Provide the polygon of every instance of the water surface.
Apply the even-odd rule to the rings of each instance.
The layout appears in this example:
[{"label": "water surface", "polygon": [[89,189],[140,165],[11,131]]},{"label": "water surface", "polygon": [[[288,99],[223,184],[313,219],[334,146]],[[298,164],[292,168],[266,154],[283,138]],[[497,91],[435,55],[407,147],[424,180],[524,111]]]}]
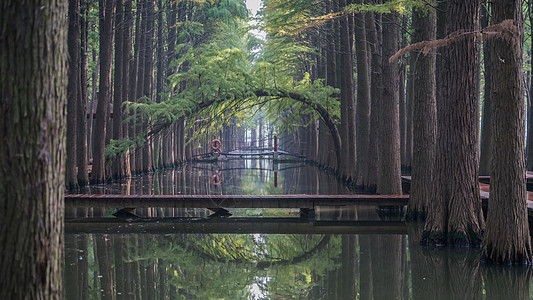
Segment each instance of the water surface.
[{"label": "water surface", "polygon": [[[135,222],[112,217],[113,209],[71,209],[66,223],[65,248],[66,258],[65,279],[66,299],[530,299],[531,269],[524,267],[487,266],[480,263],[478,249],[442,249],[422,248],[418,243],[421,226],[405,226],[396,212],[373,207],[324,207],[317,209],[314,216],[301,218],[299,210],[251,209],[232,209],[230,218],[210,218],[212,211],[205,209],[176,209],[162,208],[140,209],[133,211],[147,221]],[[91,187],[84,192],[118,194],[341,194],[353,193],[333,177],[312,166],[299,162],[284,163],[276,166],[269,160],[229,160],[216,163],[190,163],[174,169],[135,177],[115,183]],[[366,227],[359,224],[364,220],[384,223],[372,223]]]}]

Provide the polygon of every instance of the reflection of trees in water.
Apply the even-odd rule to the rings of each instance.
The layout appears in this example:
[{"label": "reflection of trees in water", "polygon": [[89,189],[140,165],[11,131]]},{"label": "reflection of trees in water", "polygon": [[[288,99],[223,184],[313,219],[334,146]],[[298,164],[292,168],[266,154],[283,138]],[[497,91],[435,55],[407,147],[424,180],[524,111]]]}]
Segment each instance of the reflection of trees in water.
[{"label": "reflection of trees in water", "polygon": [[482,289],[482,281],[480,269],[479,255],[480,253],[479,249],[458,249],[427,247],[420,246],[420,238],[423,226],[419,224],[409,224],[408,228],[409,236],[409,249],[411,257],[411,268],[413,292],[413,299],[481,299],[483,294]]},{"label": "reflection of trees in water", "polygon": [[[72,257],[66,255],[66,274],[78,274],[79,278],[66,278],[73,283],[67,286],[67,299],[88,299],[78,296],[91,294],[90,298],[117,299],[152,299],[159,298],[163,295],[179,295],[189,299],[206,299],[215,297],[231,299],[242,299],[251,296],[250,287],[255,284],[265,295],[281,298],[292,297],[307,298],[315,286],[317,278],[323,277],[327,269],[335,267],[332,260],[341,254],[341,238],[322,235],[237,235],[217,234],[173,235],[164,237],[153,235],[83,235],[87,242],[90,236],[93,242],[84,252],[95,252],[89,259],[79,260],[75,254],[83,249],[77,248],[76,244],[72,244]],[[67,239],[68,246],[80,237],[71,235]],[[83,276],[87,284],[81,284]]]},{"label": "reflection of trees in water", "polygon": [[486,299],[490,300],[503,299],[510,299],[523,300],[530,299],[530,288],[533,272],[530,266],[525,265],[521,266],[495,265],[490,265],[484,264],[481,268],[483,279],[485,283]]}]

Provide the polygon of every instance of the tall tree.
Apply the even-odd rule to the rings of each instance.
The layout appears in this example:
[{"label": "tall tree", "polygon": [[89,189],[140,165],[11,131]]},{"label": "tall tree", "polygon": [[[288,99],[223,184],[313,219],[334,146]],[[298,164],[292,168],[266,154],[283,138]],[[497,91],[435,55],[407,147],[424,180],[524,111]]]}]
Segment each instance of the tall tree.
[{"label": "tall tree", "polygon": [[80,18],[80,54],[79,75],[80,79],[79,90],[80,96],[79,94],[77,105],[77,131],[76,135],[77,141],[77,162],[78,174],[77,179],[79,187],[82,187],[89,183],[88,173],[87,144],[87,111],[86,107],[88,98],[87,83],[88,61],[88,25],[89,1],[82,1],[80,9],[80,14],[83,18]]},{"label": "tall tree", "polygon": [[[123,48],[124,40],[123,35],[125,22],[124,21],[124,0],[116,0],[117,4],[116,3],[115,37],[115,49],[114,53],[115,57],[114,72],[114,80],[113,113],[113,127],[112,138],[115,140],[119,140],[123,138],[122,115],[122,108],[123,96],[126,91],[123,87],[124,81],[123,76],[125,75],[123,70],[124,66],[123,62],[124,58],[124,46]],[[116,178],[120,178],[124,177],[126,172],[125,167],[125,154],[121,153],[112,161],[112,175]]]},{"label": "tall tree", "polygon": [[[340,172],[345,179],[352,179],[355,175],[356,136],[355,131],[356,126],[355,121],[355,99],[354,90],[355,90],[353,74],[353,48],[352,43],[353,39],[350,28],[349,20],[349,16],[342,16],[339,22],[339,37],[340,43],[339,47],[340,59],[339,78],[339,84],[341,91],[341,131],[342,147],[341,160],[342,162]],[[346,6],[347,0],[339,0],[339,6],[342,10]]]},{"label": "tall tree", "polygon": [[[423,235],[423,243],[442,245],[446,244],[457,246],[479,246],[485,225],[481,207],[478,179],[478,144],[477,140],[478,108],[478,99],[475,94],[476,88],[476,67],[479,45],[477,35],[471,35],[466,38],[457,40],[443,48],[442,67],[441,97],[437,102],[437,150],[435,168],[435,191],[433,199],[430,203]],[[479,1],[452,0],[447,2],[446,19],[446,33],[463,32],[476,32],[479,28]]]},{"label": "tall tree", "polygon": [[381,27],[381,15],[368,12],[366,19],[367,39],[371,55],[370,66],[371,64],[371,97],[369,138],[368,155],[368,165],[366,177],[367,181],[365,185],[365,189],[372,192],[376,191],[378,179],[378,168],[369,166],[379,166],[380,155],[379,146],[379,142],[380,122],[381,118],[379,114],[381,96],[383,91],[381,81],[382,72],[381,47],[381,30],[377,29]]},{"label": "tall tree", "polygon": [[[153,79],[154,63],[153,55],[154,47],[154,36],[155,32],[154,28],[155,18],[154,19],[155,11],[155,0],[146,0],[145,5],[146,26],[145,37],[145,49],[144,56],[145,54],[144,69],[143,68],[144,73],[143,95],[152,101],[153,86],[152,83]],[[154,168],[153,137],[150,137],[143,149],[143,171],[152,171]],[[145,120],[143,124],[146,129],[146,125],[149,120]]]},{"label": "tall tree", "polygon": [[0,295],[5,299],[63,299],[63,217],[64,211],[63,194],[65,185],[67,76],[67,1],[30,1],[1,1],[0,8],[0,111],[2,117],[0,124],[0,251]]},{"label": "tall tree", "polygon": [[397,62],[389,63],[388,58],[392,56],[398,49],[398,38],[399,36],[397,23],[399,18],[396,13],[383,14],[382,26],[383,34],[382,43],[383,41],[382,56],[383,61],[382,68],[382,78],[383,92],[379,111],[381,120],[379,136],[380,142],[379,141],[381,155],[380,159],[379,168],[378,193],[383,194],[402,194],[401,181],[400,137],[399,122],[399,67]]},{"label": "tall tree", "polygon": [[69,22],[68,27],[68,42],[69,62],[68,75],[67,98],[67,152],[66,175],[66,184],[68,189],[77,187],[76,156],[76,143],[77,107],[79,100],[79,65],[78,61],[79,55],[79,40],[80,36],[79,31],[79,13],[80,5],[79,0],[69,0],[68,18]]},{"label": "tall tree", "polygon": [[[414,75],[413,120],[413,149],[411,190],[407,213],[407,218],[412,219],[425,218],[427,211],[428,202],[432,197],[434,192],[433,188],[434,166],[436,146],[436,124],[437,120],[436,111],[436,80],[435,76],[436,62],[436,52],[434,50],[426,55],[418,52],[414,65],[412,65]],[[415,29],[413,40],[415,42],[434,40],[436,36],[436,13],[434,9],[430,8],[416,9],[413,13],[413,26]],[[435,5],[435,1],[431,1],[430,5]]]},{"label": "tall tree", "polygon": [[523,75],[522,70],[523,30],[522,1],[518,0],[510,1],[494,0],[492,8],[492,14],[494,25],[501,27],[501,35],[491,41],[491,59],[492,73],[491,100],[492,120],[491,124],[492,136],[492,149],[490,198],[487,216],[487,224],[483,246],[483,255],[487,261],[502,263],[532,263],[533,255],[531,247],[527,209],[527,194],[525,182],[525,164],[524,160],[525,150],[525,105],[523,97]]},{"label": "tall tree", "polygon": [[93,168],[91,179],[92,182],[103,182],[105,179],[105,155],[104,155],[107,126],[109,119],[111,95],[111,77],[112,65],[114,13],[115,15],[116,0],[99,0],[100,34],[99,42],[100,52],[100,77],[97,108],[96,113],[96,119],[94,131]]},{"label": "tall tree", "polygon": [[[367,177],[368,159],[368,153],[370,118],[370,96],[369,65],[369,60],[367,54],[367,46],[365,22],[365,14],[355,14],[355,47],[357,67],[357,119],[356,149],[357,175],[358,185],[365,186],[367,181]],[[359,0],[358,3],[363,3]]]},{"label": "tall tree", "polygon": [[[132,24],[133,20],[132,9],[132,4],[133,0],[124,0],[124,21],[122,50],[123,54],[122,59],[122,71],[123,75],[122,92],[123,98],[129,101],[133,101],[130,97],[130,91],[131,75],[130,70],[133,63],[132,54]],[[128,150],[123,161],[124,165],[125,175],[127,177],[131,176],[131,166],[130,159],[132,156]],[[130,137],[130,125],[123,122],[122,137]]]}]

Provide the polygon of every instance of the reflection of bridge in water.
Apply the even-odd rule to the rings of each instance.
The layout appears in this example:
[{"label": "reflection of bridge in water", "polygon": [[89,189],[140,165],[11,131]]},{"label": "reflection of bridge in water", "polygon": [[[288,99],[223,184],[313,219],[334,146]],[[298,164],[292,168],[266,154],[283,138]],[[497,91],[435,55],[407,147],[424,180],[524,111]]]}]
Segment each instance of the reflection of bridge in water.
[{"label": "reflection of bridge in water", "polygon": [[206,218],[182,218],[168,217],[166,218],[150,218],[128,219],[106,218],[74,219],[66,219],[65,226],[66,233],[96,233],[119,234],[137,233],[154,234],[197,233],[233,233],[246,234],[250,233],[257,234],[404,234],[408,231],[404,221],[359,221],[347,220],[315,221],[311,222],[301,218],[216,218],[212,219]]}]

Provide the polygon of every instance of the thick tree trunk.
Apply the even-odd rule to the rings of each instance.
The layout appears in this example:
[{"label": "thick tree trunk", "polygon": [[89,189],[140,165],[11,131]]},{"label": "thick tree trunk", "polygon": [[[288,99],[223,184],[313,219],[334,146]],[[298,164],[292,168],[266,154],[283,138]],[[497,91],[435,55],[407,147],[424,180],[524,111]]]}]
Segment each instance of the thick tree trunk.
[{"label": "thick tree trunk", "polygon": [[[417,53],[415,64],[411,66],[414,74],[413,125],[413,145],[412,178],[409,203],[407,210],[407,218],[413,220],[424,219],[427,213],[428,202],[433,198],[433,181],[436,144],[436,80],[435,76],[436,60],[436,52],[433,51],[425,55],[421,53]],[[413,42],[434,40],[436,36],[436,12],[432,10],[427,11],[413,11],[413,26],[415,30]],[[432,1],[433,6],[436,1]]]},{"label": "thick tree trunk", "polygon": [[1,1],[0,8],[0,113],[2,117],[0,123],[0,254],[0,294],[3,299],[63,299],[63,218],[64,210],[63,197],[65,186],[67,75],[67,23],[68,2],[64,1]]},{"label": "thick tree trunk", "polygon": [[[481,208],[478,179],[478,145],[477,141],[478,109],[478,99],[475,94],[476,88],[476,67],[479,44],[476,36],[452,43],[443,49],[442,79],[441,88],[442,97],[437,102],[438,116],[437,151],[435,168],[435,196],[430,203],[423,238],[424,243],[440,245],[445,244],[462,247],[467,246],[480,246],[482,234],[485,226]],[[446,13],[446,34],[460,30],[475,31],[479,29],[479,1],[466,1],[454,0],[448,2]]]},{"label": "thick tree trunk", "polygon": [[79,65],[78,61],[79,55],[79,40],[80,36],[79,31],[79,0],[68,0],[69,5],[68,18],[69,22],[68,27],[68,42],[69,62],[68,75],[67,98],[67,151],[66,174],[65,180],[67,189],[72,189],[78,187],[76,165],[77,167],[76,158],[77,160],[76,146],[77,120],[77,106],[79,101]]},{"label": "thick tree trunk", "polygon": [[[367,181],[368,165],[369,160],[368,157],[369,131],[370,125],[370,90],[369,71],[367,51],[367,46],[365,22],[365,14],[357,14],[355,17],[355,47],[357,66],[357,130],[356,139],[357,184],[360,186],[366,186]],[[360,3],[363,1],[357,1]]]},{"label": "thick tree trunk", "polygon": [[522,53],[523,47],[523,22],[521,0],[507,1],[495,0],[493,4],[493,22],[497,24],[507,19],[513,19],[518,32],[512,32],[512,40],[496,39],[491,40],[491,57],[492,73],[491,100],[492,120],[491,124],[492,136],[492,150],[490,198],[487,216],[487,225],[484,238],[483,255],[487,261],[498,263],[532,263],[533,256],[530,239],[527,206],[527,194],[525,180],[525,165],[524,161],[525,147],[524,143],[525,135],[525,109],[523,95]]},{"label": "thick tree trunk", "polygon": [[92,171],[91,182],[99,183],[105,181],[105,155],[104,155],[107,126],[109,119],[109,109],[111,98],[111,76],[112,64],[113,42],[113,22],[115,10],[116,0],[99,0],[100,14],[100,80],[98,96],[98,102],[96,114],[96,119],[94,131],[93,167]]},{"label": "thick tree trunk", "polygon": [[381,154],[379,168],[379,176],[377,192],[381,194],[392,194],[397,195],[402,194],[401,179],[400,144],[399,119],[399,71],[397,62],[389,63],[388,58],[392,56],[398,49],[398,29],[397,25],[398,17],[396,14],[385,14],[383,17],[382,26],[383,30],[382,77],[383,92],[380,106],[379,117],[381,121],[380,128],[380,148]]}]

